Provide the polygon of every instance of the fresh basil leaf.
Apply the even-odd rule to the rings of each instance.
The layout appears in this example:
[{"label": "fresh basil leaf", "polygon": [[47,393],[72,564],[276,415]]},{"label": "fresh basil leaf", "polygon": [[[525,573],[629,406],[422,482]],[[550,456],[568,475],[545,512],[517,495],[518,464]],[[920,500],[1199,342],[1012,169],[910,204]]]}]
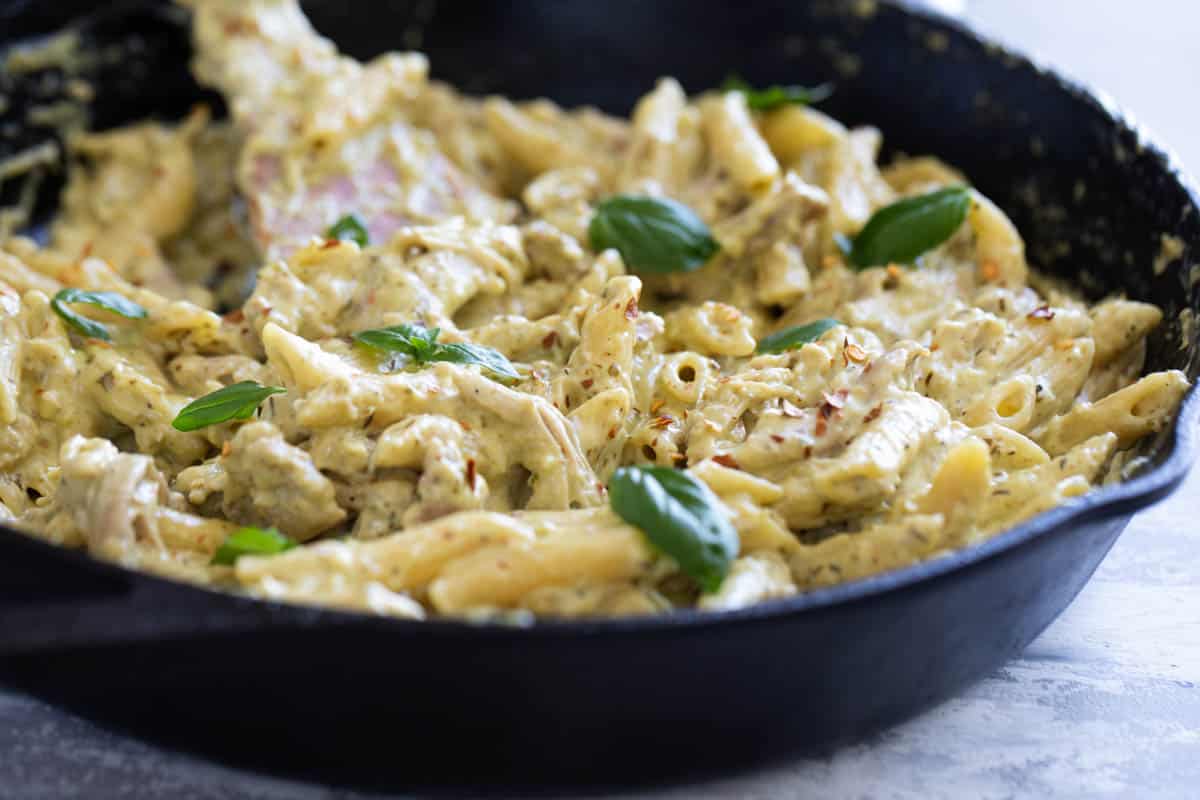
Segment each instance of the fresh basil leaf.
[{"label": "fresh basil leaf", "polygon": [[385,328],[365,330],[353,335],[353,340],[369,347],[387,352],[398,352],[406,354],[416,360],[425,361],[423,357],[432,351],[440,334],[440,328],[427,328],[417,325],[404,324]]},{"label": "fresh basil leaf", "polygon": [[229,535],[213,556],[211,563],[215,565],[233,565],[241,555],[274,555],[295,548],[298,543],[273,527],[266,529],[249,526],[243,527]]},{"label": "fresh basil leaf", "polygon": [[799,347],[804,344],[814,341],[821,337],[824,333],[841,324],[838,320],[830,318],[823,318],[808,324],[782,330],[763,338],[758,344],[756,352],[761,354],[766,353],[779,353]]},{"label": "fresh basil leaf", "polygon": [[811,105],[829,98],[834,90],[832,83],[823,83],[813,87],[807,87],[795,85],[774,85],[761,89],[756,89],[739,77],[735,75],[727,78],[723,83],[721,89],[726,92],[737,91],[745,94],[748,107],[754,110],[770,110],[785,105]]},{"label": "fresh basil leaf", "polygon": [[670,468],[632,466],[619,468],[612,477],[608,486],[611,506],[616,514],[645,533],[653,545],[671,557],[707,592],[717,591],[739,550],[739,539],[736,531],[725,516],[716,497],[707,486],[686,472]]},{"label": "fresh basil leaf", "polygon": [[704,265],[720,248],[704,221],[685,205],[666,198],[622,194],[607,198],[599,204],[589,226],[589,236],[592,249],[597,253],[609,248],[617,249],[627,266],[633,271],[652,274],[693,271]]},{"label": "fresh basil leaf", "polygon": [[343,241],[352,241],[365,248],[369,243],[369,233],[365,222],[357,213],[351,213],[342,217],[326,230],[326,237]]},{"label": "fresh basil leaf", "polygon": [[442,362],[478,365],[491,377],[502,382],[512,382],[520,380],[523,376],[504,355],[493,349],[479,345],[467,343],[440,343],[436,341],[441,331],[437,328],[427,329],[416,325],[405,324],[386,328],[366,330],[352,335],[355,341],[379,351],[403,354],[419,364]]},{"label": "fresh basil leaf", "polygon": [[854,239],[849,258],[850,264],[859,269],[891,263],[910,263],[922,254],[940,245],[952,236],[964,222],[971,207],[971,190],[967,187],[957,186],[898,201],[875,212],[861,231]]},{"label": "fresh basil leaf", "polygon": [[85,336],[111,342],[111,336],[106,326],[101,323],[78,314],[69,308],[69,304],[86,304],[106,310],[128,319],[142,319],[148,315],[145,308],[117,293],[106,291],[88,291],[69,288],[58,291],[51,301],[51,308],[69,325]]},{"label": "fresh basil leaf", "polygon": [[283,387],[265,386],[253,381],[243,381],[223,388],[193,401],[183,408],[172,422],[172,426],[177,430],[187,432],[235,419],[241,420],[251,418],[261,403],[269,396],[287,392]]},{"label": "fresh basil leaf", "polygon": [[449,344],[438,344],[428,360],[467,364],[475,364],[479,366],[492,377],[503,382],[517,382],[523,377],[504,355],[493,349],[483,346],[467,343],[451,343]]}]

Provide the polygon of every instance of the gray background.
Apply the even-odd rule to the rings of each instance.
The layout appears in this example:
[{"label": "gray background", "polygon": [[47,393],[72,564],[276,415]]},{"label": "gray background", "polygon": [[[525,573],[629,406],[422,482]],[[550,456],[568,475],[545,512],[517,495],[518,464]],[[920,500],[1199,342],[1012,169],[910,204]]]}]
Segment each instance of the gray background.
[{"label": "gray background", "polygon": [[[951,701],[871,741],[820,760],[801,760],[762,772],[654,793],[661,798],[732,797],[907,798],[1200,798],[1200,542],[1194,532],[1200,491],[1200,470],[1171,499],[1136,517],[1100,570],[1072,607],[1031,646],[1026,654]],[[940,0],[939,5],[962,9],[982,29],[1111,93],[1183,157],[1184,163],[1200,170],[1200,3],[1187,0]],[[103,797],[108,798],[352,798],[360,794],[242,773],[107,732],[25,696],[0,689],[0,797],[29,798]]]}]

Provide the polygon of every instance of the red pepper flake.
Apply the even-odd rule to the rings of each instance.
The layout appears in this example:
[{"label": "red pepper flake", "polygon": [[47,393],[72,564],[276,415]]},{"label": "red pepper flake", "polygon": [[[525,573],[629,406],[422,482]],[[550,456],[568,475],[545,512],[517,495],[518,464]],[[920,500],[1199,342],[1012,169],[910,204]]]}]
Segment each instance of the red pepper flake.
[{"label": "red pepper flake", "polygon": [[609,429],[607,433],[607,438],[611,440],[615,438],[616,432],[616,427],[614,426]]},{"label": "red pepper flake", "polygon": [[872,421],[880,416],[882,411],[882,404],[879,404],[870,410],[864,418],[864,423]]},{"label": "red pepper flake", "polygon": [[899,266],[893,263],[888,265],[885,270],[886,274],[882,286],[886,289],[895,289],[899,284],[902,276],[902,272]]},{"label": "red pepper flake", "polygon": [[473,459],[468,459],[466,466],[466,475],[465,475],[468,486],[473,491],[475,490],[476,478],[476,461]]},{"label": "red pepper flake", "polygon": [[735,459],[730,454],[719,454],[712,457],[712,460],[716,463],[720,465],[731,469],[740,470],[740,467]]},{"label": "red pepper flake", "polygon": [[773,442],[780,444],[785,441],[784,437],[778,434],[770,434],[770,437]]},{"label": "red pepper flake", "polygon": [[542,339],[541,343],[544,349],[550,349],[555,346],[558,340],[558,335],[557,331],[551,331]]},{"label": "red pepper flake", "polygon": [[1000,276],[1000,269],[997,263],[991,260],[987,260],[981,263],[980,269],[983,279],[988,282],[995,282]]},{"label": "red pepper flake", "polygon": [[805,459],[811,458],[812,453],[812,446],[806,446],[803,454]]},{"label": "red pepper flake", "polygon": [[651,427],[659,429],[665,428],[671,425],[675,420],[669,415],[660,415],[653,420],[650,424]]},{"label": "red pepper flake", "polygon": [[631,298],[626,305],[624,312],[624,317],[628,320],[636,319],[639,313],[638,303],[636,298]]},{"label": "red pepper flake", "polygon": [[819,410],[821,415],[827,417],[831,416],[834,412],[843,408],[848,391],[844,389],[840,389],[832,395],[824,393],[822,394],[824,401]]},{"label": "red pepper flake", "polygon": [[221,456],[226,457],[230,456],[232,452],[232,446],[230,441],[226,441],[222,443],[221,452]]},{"label": "red pepper flake", "polygon": [[817,437],[822,436],[825,434],[827,427],[827,419],[826,415],[822,413],[817,416],[815,424],[814,432]]},{"label": "red pepper flake", "polygon": [[1053,319],[1055,315],[1054,311],[1050,309],[1048,305],[1042,305],[1030,312],[1027,316],[1030,319],[1049,320]]},{"label": "red pepper flake", "polygon": [[334,238],[326,238],[322,244],[320,249],[325,250],[337,247],[341,244],[341,240]]},{"label": "red pepper flake", "polygon": [[593,385],[595,381],[591,378],[587,378],[582,381],[581,384],[584,389],[590,389]]},{"label": "red pepper flake", "polygon": [[462,428],[466,431],[470,431],[471,427],[469,423],[461,420],[458,421],[461,428]]},{"label": "red pepper flake", "polygon": [[665,399],[660,398],[652,401],[650,408],[650,413],[655,414],[665,405]]},{"label": "red pepper flake", "polygon": [[855,344],[851,343],[844,346],[843,353],[845,358],[855,363],[864,363],[867,359],[867,354],[862,348]]}]

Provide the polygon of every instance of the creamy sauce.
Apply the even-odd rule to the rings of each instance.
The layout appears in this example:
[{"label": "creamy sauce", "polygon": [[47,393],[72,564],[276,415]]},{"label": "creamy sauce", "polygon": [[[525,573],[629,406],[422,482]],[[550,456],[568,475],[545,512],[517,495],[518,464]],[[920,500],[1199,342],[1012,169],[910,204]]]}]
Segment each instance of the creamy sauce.
[{"label": "creamy sauce", "polygon": [[[469,98],[428,79],[426,59],[412,52],[355,63],[315,33],[291,0],[194,0],[197,76],[226,94],[233,119],[214,123],[202,109],[175,127],[149,123],[71,139],[76,166],[46,248],[10,236],[0,250],[0,515],[37,536],[134,567],[268,597],[409,616],[656,614],[686,605],[725,610],[863,577],[965,546],[1090,490],[1138,439],[1167,426],[1188,382],[1179,371],[1142,375],[1146,336],[1162,320],[1159,308],[1120,298],[1089,306],[1067,289],[1031,277],[1019,233],[997,207],[976,193],[965,225],[912,270],[894,265],[851,271],[833,239],[858,233],[874,211],[896,200],[965,181],[954,169],[928,156],[877,166],[881,135],[797,105],[752,113],[739,93],[688,96],[668,77],[641,100],[629,120],[548,103]],[[705,595],[609,508],[604,485],[618,466],[649,463],[687,469],[711,488],[740,536],[740,554],[719,592]],[[615,251],[591,252],[587,229],[599,200],[616,192],[669,196],[691,207],[710,227],[722,250],[698,272],[636,277]],[[509,387],[462,363],[391,372],[349,340],[360,330],[409,323],[441,328],[442,340],[494,347],[522,368],[525,378]],[[190,400],[244,379],[285,387],[251,419],[180,433],[170,423]],[[81,307],[114,330],[112,343],[81,337],[52,312],[49,299],[64,286],[118,292],[148,310],[135,322]],[[273,526],[302,544],[282,554],[212,565],[215,550],[240,525]],[[813,342],[783,354],[755,355],[763,335],[825,317],[842,322]],[[351,211],[366,221],[370,245],[325,239],[327,227]]]}]

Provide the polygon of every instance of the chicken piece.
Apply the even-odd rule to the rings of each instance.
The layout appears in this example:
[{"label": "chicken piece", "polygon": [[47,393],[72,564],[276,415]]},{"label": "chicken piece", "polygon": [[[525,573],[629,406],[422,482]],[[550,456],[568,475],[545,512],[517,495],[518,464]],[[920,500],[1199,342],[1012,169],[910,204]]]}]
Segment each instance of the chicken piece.
[{"label": "chicken piece", "polygon": [[90,553],[131,566],[139,564],[141,548],[166,550],[155,523],[157,507],[166,503],[168,496],[166,483],[149,456],[120,453],[112,443],[101,439],[87,439],[77,436],[65,442],[61,455],[61,481],[55,499],[56,505],[69,515],[70,522],[82,533]]},{"label": "chicken piece", "polygon": [[230,443],[229,452],[221,461],[227,474],[222,507],[226,516],[241,523],[275,527],[297,540],[306,541],[342,522],[347,513],[337,505],[334,484],[314,466],[308,453],[287,443],[278,428],[268,422],[256,422],[241,427]]},{"label": "chicken piece", "polygon": [[148,287],[169,297],[186,298],[206,305],[211,298],[206,290],[182,284],[164,258],[159,246],[184,228],[194,209],[197,178],[191,143],[207,121],[208,114],[201,109],[176,128],[147,123],[114,131],[80,136],[70,143],[77,160],[62,198],[62,209],[52,229],[52,248],[75,260],[92,256],[102,258],[133,285]]},{"label": "chicken piece", "polygon": [[389,244],[363,252],[351,243],[309,245],[294,253],[288,262],[276,261],[260,271],[257,287],[244,309],[247,319],[259,331],[268,321],[313,340],[353,334],[364,329],[419,322],[447,333],[457,330],[453,316],[474,298],[503,296],[520,285],[528,268],[518,228],[488,224],[468,224],[459,218],[437,225],[404,228]]},{"label": "chicken piece", "polygon": [[189,0],[194,10],[195,70],[200,79],[224,93],[246,141],[239,165],[239,184],[246,197],[255,238],[269,259],[283,258],[347,214],[356,212],[364,219],[372,242],[384,243],[403,226],[453,216],[506,221],[515,217],[516,206],[492,195],[442,153],[433,134],[411,125],[405,111],[425,89],[428,64],[420,54],[385,54],[365,65],[338,54],[333,44],[316,33],[293,0]]}]

